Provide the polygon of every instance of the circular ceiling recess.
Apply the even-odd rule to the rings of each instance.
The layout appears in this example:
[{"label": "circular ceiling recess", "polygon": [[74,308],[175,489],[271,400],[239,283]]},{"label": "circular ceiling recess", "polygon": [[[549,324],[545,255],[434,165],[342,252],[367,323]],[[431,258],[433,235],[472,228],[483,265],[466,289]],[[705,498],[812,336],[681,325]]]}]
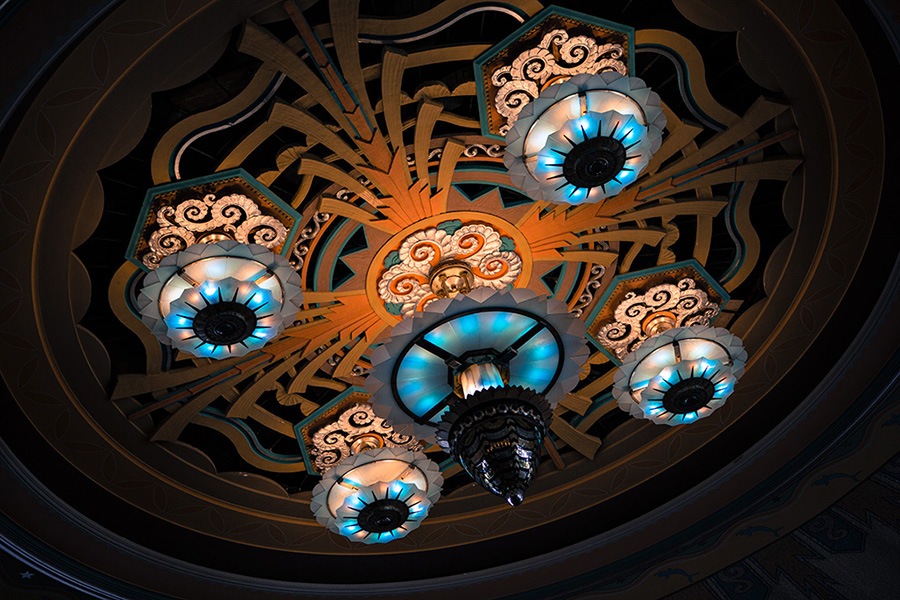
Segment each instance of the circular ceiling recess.
[{"label": "circular ceiling recess", "polygon": [[[597,588],[631,597],[660,598],[732,564],[772,540],[753,531],[789,531],[836,500],[895,453],[898,302],[896,179],[885,148],[898,60],[868,7],[838,0],[792,3],[777,0],[609,2],[294,0],[144,2],[124,0],[84,8],[58,40],[21,43],[22,65],[0,118],[0,373],[11,394],[3,419],[4,546],[97,598],[352,598],[573,598]],[[0,12],[0,28],[27,28],[40,2]],[[828,485],[816,484],[829,473],[858,473]]]}]

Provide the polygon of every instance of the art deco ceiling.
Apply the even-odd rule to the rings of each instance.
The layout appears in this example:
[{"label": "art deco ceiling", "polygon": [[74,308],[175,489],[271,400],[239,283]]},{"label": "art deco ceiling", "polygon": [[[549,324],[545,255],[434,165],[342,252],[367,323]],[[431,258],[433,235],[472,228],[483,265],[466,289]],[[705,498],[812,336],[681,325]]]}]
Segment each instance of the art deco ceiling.
[{"label": "art deco ceiling", "polygon": [[[762,1],[558,2],[593,18],[578,34],[616,33],[625,41],[620,68],[645,81],[661,98],[667,124],[661,147],[637,183],[603,202],[570,208],[533,200],[514,187],[503,164],[502,101],[492,104],[490,72],[540,44],[517,31],[546,5],[532,1],[146,2],[124,0],[96,13],[3,127],[4,152],[0,166],[3,377],[13,396],[2,425],[13,476],[33,482],[8,496],[10,526],[77,562],[86,582],[102,571],[126,597],[248,596],[326,597],[332,593],[410,597],[506,597],[541,589],[535,597],[570,597],[599,587],[658,597],[689,583],[677,573],[711,573],[768,542],[754,527],[791,527],[822,509],[851,482],[810,486],[824,475],[874,469],[891,456],[897,315],[894,174],[885,169],[891,100],[879,79],[896,72],[896,61],[869,14],[852,2]],[[660,427],[620,412],[610,391],[620,357],[594,344],[578,385],[554,411],[551,447],[525,503],[512,509],[478,487],[436,444],[424,450],[443,470],[443,496],[416,532],[386,545],[362,546],[322,528],[310,510],[312,490],[337,447],[313,439],[317,426],[346,407],[369,400],[364,385],[373,351],[395,324],[433,299],[416,253],[403,248],[427,240],[437,254],[465,256],[484,285],[530,289],[566,303],[596,341],[603,320],[635,271],[693,277],[722,308],[714,323],[741,337],[750,357],[733,397],[707,420],[679,427]],[[163,347],[140,321],[138,291],[163,256],[224,227],[236,232],[252,217],[257,237],[288,258],[303,282],[304,302],[295,322],[264,349],[218,362]],[[463,238],[473,231],[487,242],[473,253]],[[250,205],[221,198],[239,186]]]}]

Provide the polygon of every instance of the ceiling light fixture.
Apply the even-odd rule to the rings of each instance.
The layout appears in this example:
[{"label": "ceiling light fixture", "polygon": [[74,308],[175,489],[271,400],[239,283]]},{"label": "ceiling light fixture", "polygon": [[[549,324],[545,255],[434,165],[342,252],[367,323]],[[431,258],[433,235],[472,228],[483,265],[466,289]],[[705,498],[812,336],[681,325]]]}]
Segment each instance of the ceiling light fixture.
[{"label": "ceiling light fixture", "polygon": [[147,276],[138,298],[138,307],[144,323],[162,343],[196,356],[218,359],[244,355],[262,347],[292,323],[302,302],[301,282],[299,276],[286,259],[257,244],[242,244],[229,239],[209,244],[195,244],[164,258],[156,269]]},{"label": "ceiling light fixture", "polygon": [[734,385],[743,373],[747,355],[740,339],[726,329],[701,326],[670,328],[648,339],[636,351],[629,353],[616,373],[612,392],[620,408],[637,418],[646,419],[656,424],[675,425],[692,422],[706,417],[723,405],[734,389]]},{"label": "ceiling light fixture", "polygon": [[439,499],[443,479],[438,465],[421,453],[399,448],[370,448],[354,454],[326,472],[313,491],[311,508],[318,522],[332,531],[355,541],[366,543],[385,543],[405,536],[420,525],[435,502]]},{"label": "ceiling light fixture", "polygon": [[597,202],[614,195],[636,180],[660,145],[666,122],[659,96],[650,90],[641,79],[625,76],[613,70],[601,73],[577,75],[562,83],[549,86],[520,112],[518,118],[506,135],[507,146],[504,161],[514,184],[531,198],[562,204],[579,204]]}]

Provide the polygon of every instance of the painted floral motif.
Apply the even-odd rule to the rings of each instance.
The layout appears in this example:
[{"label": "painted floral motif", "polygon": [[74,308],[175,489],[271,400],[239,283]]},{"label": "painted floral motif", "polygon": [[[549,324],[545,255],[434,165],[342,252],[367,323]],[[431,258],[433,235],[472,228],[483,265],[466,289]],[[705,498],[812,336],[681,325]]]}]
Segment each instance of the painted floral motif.
[{"label": "painted floral motif", "polygon": [[517,280],[522,270],[522,261],[510,239],[502,237],[498,231],[483,223],[474,223],[458,226],[456,222],[450,222],[413,233],[400,245],[398,263],[391,266],[382,274],[378,284],[378,293],[385,304],[400,305],[400,316],[407,317],[437,298],[429,283],[429,276],[433,268],[443,261],[451,259],[466,262],[471,268],[474,278],[474,287],[490,287],[496,289],[503,289]]}]

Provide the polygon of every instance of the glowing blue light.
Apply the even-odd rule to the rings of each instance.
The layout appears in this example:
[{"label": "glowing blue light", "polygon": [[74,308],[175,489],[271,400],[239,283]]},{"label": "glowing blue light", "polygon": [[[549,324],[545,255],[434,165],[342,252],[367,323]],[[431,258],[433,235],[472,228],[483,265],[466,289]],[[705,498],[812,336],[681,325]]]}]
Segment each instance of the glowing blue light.
[{"label": "glowing blue light", "polygon": [[567,195],[568,200],[572,203],[579,203],[583,201],[586,197],[588,192],[588,188],[578,187],[571,186],[575,189],[569,191]]},{"label": "glowing blue light", "polygon": [[416,380],[403,379],[403,380],[398,381],[398,391],[401,397],[412,396],[426,389],[424,385],[420,381]]}]

